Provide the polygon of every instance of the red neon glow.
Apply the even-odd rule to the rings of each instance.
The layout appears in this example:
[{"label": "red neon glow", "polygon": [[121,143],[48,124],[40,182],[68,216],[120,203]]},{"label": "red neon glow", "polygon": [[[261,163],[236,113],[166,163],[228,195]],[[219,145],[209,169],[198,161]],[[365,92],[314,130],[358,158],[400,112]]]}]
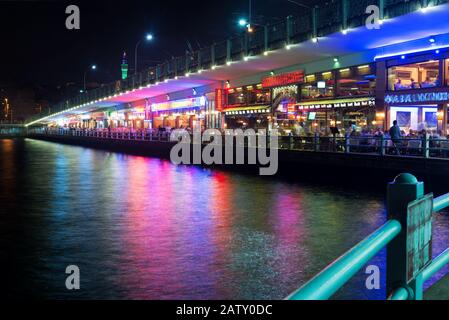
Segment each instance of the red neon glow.
[{"label": "red neon glow", "polygon": [[264,88],[268,88],[288,85],[293,84],[301,83],[304,82],[304,72],[305,71],[301,70],[299,71],[267,77],[262,80],[262,85]]},{"label": "red neon glow", "polygon": [[216,111],[220,111],[219,112],[223,111],[224,99],[223,90],[221,89],[216,89],[215,98],[215,107]]}]

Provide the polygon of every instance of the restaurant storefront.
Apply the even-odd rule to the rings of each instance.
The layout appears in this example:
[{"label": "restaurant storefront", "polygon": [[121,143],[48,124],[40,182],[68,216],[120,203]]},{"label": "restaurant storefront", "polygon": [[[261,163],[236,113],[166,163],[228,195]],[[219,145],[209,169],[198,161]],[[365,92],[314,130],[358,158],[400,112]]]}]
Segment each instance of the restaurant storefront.
[{"label": "restaurant storefront", "polygon": [[374,97],[369,97],[365,98],[340,99],[328,100],[324,100],[319,102],[307,102],[298,104],[298,117],[302,124],[303,130],[307,133],[321,132],[322,133],[339,132],[342,134],[349,133],[353,130],[361,130],[376,127],[375,114],[375,101]]},{"label": "restaurant storefront", "polygon": [[299,127],[297,119],[297,110],[296,105],[298,101],[300,86],[300,84],[304,82],[304,70],[299,70],[293,72],[270,76],[263,79],[262,86],[271,90],[271,96],[272,98],[271,102],[273,114],[272,125],[273,128],[279,130],[281,134],[285,135],[295,131]]},{"label": "restaurant storefront", "polygon": [[196,124],[204,128],[205,124],[205,117],[206,113],[205,109],[207,100],[206,102],[206,97],[202,96],[201,97],[191,98],[165,102],[161,103],[155,103],[151,105],[152,119],[152,128],[164,128],[168,129],[187,128],[193,129]]},{"label": "restaurant storefront", "polygon": [[255,84],[235,88],[231,88],[226,90],[225,104],[223,110],[225,118],[224,128],[231,129],[244,128],[263,129],[267,129],[271,121],[271,90],[267,88],[263,88],[262,84]]},{"label": "restaurant storefront", "polygon": [[397,120],[399,126],[404,134],[411,134],[425,130],[429,133],[437,133],[446,137],[448,125],[447,107],[449,102],[449,52],[442,52],[442,50],[432,50],[432,51],[408,56],[404,55],[390,58],[380,62],[385,66],[387,76],[386,91],[384,95],[384,99],[386,116],[386,126],[391,128],[393,121]]},{"label": "restaurant storefront", "polygon": [[383,125],[377,121],[375,102],[376,78],[376,69],[374,65],[370,64],[350,67],[306,75],[300,91],[300,101],[297,105],[296,118],[300,123],[300,131],[309,134],[317,132],[326,135],[337,132],[344,134],[354,131],[360,132],[364,130],[373,130]]},{"label": "restaurant storefront", "polygon": [[411,92],[398,93],[388,92],[385,96],[385,102],[388,109],[388,123],[390,127],[396,119],[399,126],[407,135],[411,131],[440,131],[446,135],[447,133],[447,105],[449,102],[449,89],[438,88],[432,89],[422,89]]}]

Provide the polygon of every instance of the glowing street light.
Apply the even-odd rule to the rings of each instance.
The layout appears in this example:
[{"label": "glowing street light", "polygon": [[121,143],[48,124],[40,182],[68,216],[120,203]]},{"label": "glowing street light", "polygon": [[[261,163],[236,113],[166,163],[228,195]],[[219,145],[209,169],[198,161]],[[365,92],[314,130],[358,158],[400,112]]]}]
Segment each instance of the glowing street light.
[{"label": "glowing street light", "polygon": [[[88,71],[87,69],[84,73],[83,82],[84,83],[83,88],[83,92],[86,92],[86,76]],[[92,66],[91,64],[90,70],[94,71],[98,68],[97,67],[94,63]]]},{"label": "glowing street light", "polygon": [[245,27],[249,24],[248,23],[246,19],[240,19],[238,22],[239,26],[244,27]]},{"label": "glowing street light", "polygon": [[[135,65],[134,74],[137,74],[138,58],[138,48],[141,43],[144,40],[142,39],[138,41],[135,47]],[[148,41],[148,42],[153,40],[154,38],[152,34],[150,33],[145,36],[145,40]]]}]

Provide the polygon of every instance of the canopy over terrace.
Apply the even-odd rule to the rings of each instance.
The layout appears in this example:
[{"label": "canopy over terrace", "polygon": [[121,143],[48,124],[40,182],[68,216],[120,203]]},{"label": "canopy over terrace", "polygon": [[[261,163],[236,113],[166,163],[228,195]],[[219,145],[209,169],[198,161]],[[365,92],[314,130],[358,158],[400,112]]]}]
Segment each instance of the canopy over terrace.
[{"label": "canopy over terrace", "polygon": [[[290,44],[283,48],[265,53],[257,56],[248,56],[228,64],[214,66],[210,69],[184,75],[144,87],[137,88],[118,94],[101,98],[27,123],[27,125],[52,123],[62,117],[105,109],[118,105],[198,87],[254,76],[264,77],[274,70],[281,72],[290,69],[295,65],[329,60],[330,67],[337,67],[335,63],[341,64],[351,62],[344,59],[351,59],[350,54],[360,52],[365,52],[368,58],[373,60],[377,56],[389,55],[393,50],[400,51],[431,49],[430,44],[425,38],[431,36],[449,33],[449,20],[447,16],[449,4],[444,4],[429,8],[425,12],[418,11],[405,15],[386,20],[379,29],[369,29],[365,26],[343,32],[338,32],[321,38],[316,42],[311,40],[297,44]],[[443,37],[433,44],[439,47],[449,47],[449,40]],[[339,62],[334,62],[333,57],[339,57]]]}]

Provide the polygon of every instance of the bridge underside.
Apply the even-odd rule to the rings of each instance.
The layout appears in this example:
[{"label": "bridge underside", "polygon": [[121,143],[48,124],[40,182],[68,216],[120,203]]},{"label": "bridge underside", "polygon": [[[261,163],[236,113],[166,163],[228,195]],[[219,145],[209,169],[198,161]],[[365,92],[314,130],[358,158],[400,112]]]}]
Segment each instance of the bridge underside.
[{"label": "bridge underside", "polygon": [[[318,44],[310,41],[292,45],[289,49],[285,48],[270,52],[266,55],[248,57],[247,61],[234,62],[230,65],[224,65],[187,76],[181,76],[177,79],[169,80],[150,87],[141,88],[80,107],[75,110],[68,110],[40,120],[39,123],[48,123],[69,115],[80,114],[153,97],[164,95],[170,93],[203,86],[223,81],[243,78],[257,74],[261,74],[299,64],[323,60],[332,57],[347,55],[358,52],[373,51],[373,57],[377,55],[384,55],[394,51],[404,51],[410,48],[410,42],[415,42],[411,45],[417,47],[430,46],[426,37],[449,33],[449,19],[446,18],[449,11],[449,4],[446,4],[427,9],[426,13],[419,11],[385,21],[378,30],[370,30],[366,27],[349,30],[346,35],[340,32],[319,39]],[[434,45],[442,46],[449,46],[449,41],[443,41]]]}]

